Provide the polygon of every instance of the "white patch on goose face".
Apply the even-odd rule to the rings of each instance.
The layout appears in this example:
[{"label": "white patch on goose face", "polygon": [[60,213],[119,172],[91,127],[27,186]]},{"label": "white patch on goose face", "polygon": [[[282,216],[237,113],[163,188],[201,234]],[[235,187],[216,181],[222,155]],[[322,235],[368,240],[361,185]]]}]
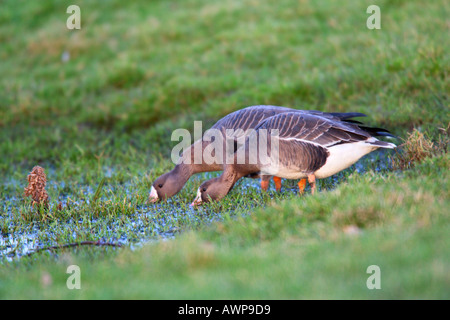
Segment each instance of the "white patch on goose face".
[{"label": "white patch on goose face", "polygon": [[190,206],[200,205],[202,202],[201,191],[199,186],[196,197],[193,202],[192,202]]},{"label": "white patch on goose face", "polygon": [[151,190],[149,196],[149,201],[153,203],[153,202],[157,202],[159,200],[158,195],[156,190],[152,185]]},{"label": "white patch on goose face", "polygon": [[[316,178],[323,179],[321,178],[326,178],[339,172],[351,166],[352,165],[365,155],[379,148],[364,141],[357,142],[342,144],[330,147],[328,150],[330,154],[327,159],[325,164],[318,170],[315,173]],[[373,142],[371,137],[367,142]]]}]

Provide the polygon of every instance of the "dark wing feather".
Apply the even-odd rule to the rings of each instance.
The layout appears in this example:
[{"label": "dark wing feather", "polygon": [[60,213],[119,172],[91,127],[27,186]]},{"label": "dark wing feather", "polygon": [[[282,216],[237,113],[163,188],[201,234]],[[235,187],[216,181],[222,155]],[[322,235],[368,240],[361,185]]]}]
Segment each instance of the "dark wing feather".
[{"label": "dark wing feather", "polygon": [[232,129],[236,130],[239,129],[245,130],[254,128],[260,123],[264,120],[271,117],[281,113],[290,112],[294,111],[292,109],[283,107],[267,106],[251,106],[231,113],[219,120],[212,128],[223,130],[228,129]]},{"label": "dark wing feather", "polygon": [[387,130],[383,128],[372,127],[362,126],[364,125],[359,125],[359,128],[366,131],[372,135],[373,136],[385,136],[390,137],[397,138],[396,136],[392,134]]},{"label": "dark wing feather", "polygon": [[301,110],[268,105],[260,105],[256,106],[252,106],[238,110],[229,114],[218,121],[212,128],[219,129],[240,129],[245,130],[255,128],[260,123],[268,118],[282,113],[293,112],[318,116],[331,120],[343,121],[351,123],[356,123],[361,124],[361,122],[355,120],[351,120],[351,118],[358,117],[365,117],[366,115],[362,113],[353,112],[347,113],[328,113],[315,110]]},{"label": "dark wing feather", "polygon": [[[387,130],[380,128],[372,128],[363,126],[361,122],[350,119],[356,117],[365,117],[365,114],[356,112],[342,113],[327,113],[315,110],[298,110],[289,108],[266,105],[258,105],[245,108],[234,112],[226,116],[217,122],[212,128],[220,129],[224,134],[226,129],[231,129],[235,130],[240,129],[244,131],[259,127],[262,125],[271,127],[280,130],[280,137],[285,138],[295,138],[326,146],[343,143],[360,141],[365,140],[371,136],[392,136]],[[240,136],[234,135],[235,140]]]},{"label": "dark wing feather", "polygon": [[342,120],[347,120],[351,118],[360,117],[364,117],[368,116],[362,113],[355,112],[351,112],[349,113],[328,113],[328,114],[338,118]]},{"label": "dark wing feather", "polygon": [[366,140],[371,137],[370,133],[359,128],[357,124],[347,123],[340,121],[335,121],[319,116],[292,112],[290,113],[283,113],[267,119],[258,125],[257,129],[267,129],[267,131],[278,130],[280,139],[297,140],[322,146],[327,147],[337,144],[361,141]]}]

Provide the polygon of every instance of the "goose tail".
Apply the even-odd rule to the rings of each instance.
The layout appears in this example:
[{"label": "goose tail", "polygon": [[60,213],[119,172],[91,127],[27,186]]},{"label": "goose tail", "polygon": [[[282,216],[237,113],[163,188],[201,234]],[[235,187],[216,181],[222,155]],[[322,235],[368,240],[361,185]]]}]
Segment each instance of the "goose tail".
[{"label": "goose tail", "polygon": [[359,128],[367,132],[373,136],[383,136],[391,138],[398,138],[398,137],[392,134],[387,130],[382,128],[374,127],[369,127],[361,125],[358,125]]},{"label": "goose tail", "polygon": [[397,147],[396,145],[392,143],[379,140],[375,139],[374,140],[376,141],[368,141],[370,145],[371,145],[383,148],[393,149]]}]

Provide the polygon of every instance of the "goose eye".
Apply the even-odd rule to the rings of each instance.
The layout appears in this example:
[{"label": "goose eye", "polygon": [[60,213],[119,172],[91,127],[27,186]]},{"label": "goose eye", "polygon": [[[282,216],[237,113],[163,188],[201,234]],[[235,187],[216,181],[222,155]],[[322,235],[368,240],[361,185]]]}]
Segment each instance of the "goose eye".
[{"label": "goose eye", "polygon": [[206,188],[203,188],[202,191],[205,192],[206,192]]},{"label": "goose eye", "polygon": [[163,184],[159,184],[158,187],[161,188],[163,187]]}]

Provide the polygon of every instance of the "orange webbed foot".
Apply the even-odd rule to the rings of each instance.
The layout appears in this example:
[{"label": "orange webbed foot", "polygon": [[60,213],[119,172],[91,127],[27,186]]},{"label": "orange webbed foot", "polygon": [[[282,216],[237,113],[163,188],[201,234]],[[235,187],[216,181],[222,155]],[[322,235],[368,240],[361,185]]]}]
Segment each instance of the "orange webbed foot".
[{"label": "orange webbed foot", "polygon": [[273,179],[275,183],[275,187],[277,192],[280,192],[281,188],[281,178],[274,176]]},{"label": "orange webbed foot", "polygon": [[303,195],[304,193],[304,191],[306,187],[306,179],[301,179],[298,183],[299,191],[300,195]]},{"label": "orange webbed foot", "polygon": [[267,191],[269,187],[269,181],[263,180],[261,180],[261,186],[262,190]]}]

